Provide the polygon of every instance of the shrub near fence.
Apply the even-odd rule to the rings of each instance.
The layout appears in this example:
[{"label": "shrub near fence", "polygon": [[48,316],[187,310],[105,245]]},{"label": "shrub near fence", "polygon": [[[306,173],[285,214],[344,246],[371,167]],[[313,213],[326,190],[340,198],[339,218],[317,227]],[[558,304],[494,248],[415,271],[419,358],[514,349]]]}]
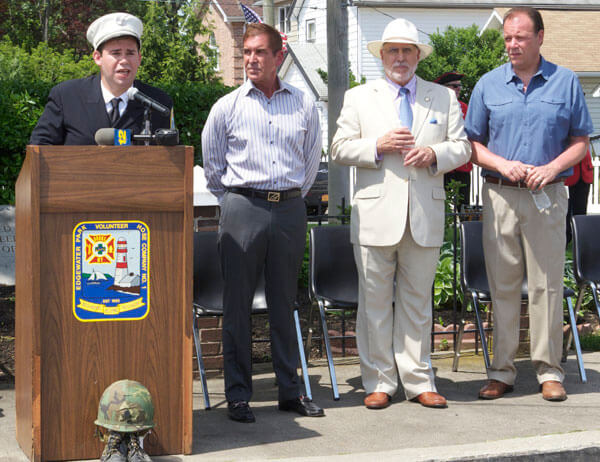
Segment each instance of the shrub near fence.
[{"label": "shrub near fence", "polygon": [[[4,39],[0,43],[0,204],[14,204],[14,186],[24,158],[25,148],[31,133],[44,109],[50,89],[59,82],[70,79],[84,77],[97,72],[98,68],[89,55],[78,61],[70,50],[60,53],[42,44],[28,52]],[[151,83],[169,93],[174,101],[176,126],[180,131],[180,143],[194,146],[196,163],[201,163],[201,149],[200,134],[211,107],[217,99],[233,89],[222,84],[183,81],[175,83]]]}]

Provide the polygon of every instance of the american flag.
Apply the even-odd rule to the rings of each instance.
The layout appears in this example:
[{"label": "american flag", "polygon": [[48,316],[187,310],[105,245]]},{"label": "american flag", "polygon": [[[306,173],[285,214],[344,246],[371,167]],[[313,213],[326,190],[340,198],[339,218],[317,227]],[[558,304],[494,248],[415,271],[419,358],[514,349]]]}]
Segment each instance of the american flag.
[{"label": "american flag", "polygon": [[[247,23],[261,23],[263,22],[258,14],[250,8],[242,3],[240,5],[244,14],[245,19]],[[282,49],[284,53],[288,51],[286,45],[288,40],[286,33],[280,32],[281,37],[283,42],[283,46]]]}]

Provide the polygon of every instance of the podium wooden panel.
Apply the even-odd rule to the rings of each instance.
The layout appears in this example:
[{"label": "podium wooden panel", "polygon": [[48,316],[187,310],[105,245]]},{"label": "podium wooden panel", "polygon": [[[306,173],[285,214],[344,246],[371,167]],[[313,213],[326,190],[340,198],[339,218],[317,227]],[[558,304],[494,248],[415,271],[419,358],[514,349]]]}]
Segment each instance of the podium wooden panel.
[{"label": "podium wooden panel", "polygon": [[[16,188],[16,391],[17,441],[30,460],[69,460],[99,458],[103,447],[94,433],[100,395],[107,386],[120,379],[138,380],[149,389],[155,406],[155,430],[145,440],[144,447],[150,455],[192,453],[192,334],[191,323],[193,219],[193,147],[172,147],[29,146]],[[135,220],[145,222],[150,230],[149,313],[145,319],[133,321],[80,322],[73,313],[73,230],[79,222]]]}]

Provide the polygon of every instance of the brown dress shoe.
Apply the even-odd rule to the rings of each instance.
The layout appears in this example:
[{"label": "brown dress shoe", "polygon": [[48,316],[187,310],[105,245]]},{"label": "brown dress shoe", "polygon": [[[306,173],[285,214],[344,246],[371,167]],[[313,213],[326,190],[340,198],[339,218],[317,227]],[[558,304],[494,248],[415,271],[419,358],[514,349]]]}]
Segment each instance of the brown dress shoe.
[{"label": "brown dress shoe", "polygon": [[500,381],[494,380],[492,379],[487,382],[485,386],[480,389],[479,394],[479,399],[493,400],[501,397],[505,394],[513,391],[513,386],[504,383]]},{"label": "brown dress shoe", "polygon": [[447,402],[445,398],[441,395],[435,392],[425,392],[420,394],[416,397],[411,400],[417,402],[426,407],[433,408],[447,408]]},{"label": "brown dress shoe", "polygon": [[374,392],[369,394],[365,397],[364,402],[365,406],[369,409],[382,409],[388,407],[391,401],[391,397],[387,394],[383,392]]},{"label": "brown dress shoe", "polygon": [[542,395],[543,399],[550,401],[563,401],[567,399],[567,394],[561,382],[549,380],[542,383],[541,387]]}]

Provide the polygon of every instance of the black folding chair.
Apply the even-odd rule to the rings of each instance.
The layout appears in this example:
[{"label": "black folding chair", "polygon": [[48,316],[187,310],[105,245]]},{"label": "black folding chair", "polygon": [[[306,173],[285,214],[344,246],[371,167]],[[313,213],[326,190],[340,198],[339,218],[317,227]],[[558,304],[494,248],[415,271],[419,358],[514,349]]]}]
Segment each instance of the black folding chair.
[{"label": "black folding chair", "polygon": [[322,331],[322,336],[325,346],[332,386],[334,400],[340,400],[326,319],[326,312],[333,311],[357,310],[358,304],[358,278],[350,236],[349,226],[343,225],[341,226],[325,226],[313,227],[310,231],[310,288],[312,298],[317,301],[319,307]]},{"label": "black folding chair", "polygon": [[576,307],[579,311],[584,296],[586,287],[590,287],[599,318],[600,316],[600,304],[598,298],[598,293],[600,281],[600,241],[597,234],[600,229],[600,215],[576,215],[571,218],[572,222],[573,236],[573,270],[575,278],[579,288],[579,294]]},{"label": "black folding chair", "polygon": [[[206,409],[210,409],[210,404],[207,387],[206,375],[202,355],[198,324],[200,317],[223,316],[223,301],[224,283],[221,270],[220,259],[217,248],[217,232],[194,232],[194,262],[193,333],[199,370]],[[298,347],[305,389],[305,395],[312,400],[312,396],[299,319],[298,310],[294,306],[294,317]],[[265,293],[265,281],[263,273],[259,280],[253,301],[251,314],[264,314],[268,312]]]},{"label": "black folding chair", "polygon": [[[482,236],[482,221],[465,221],[460,223],[461,262],[461,285],[463,292],[463,302],[461,312],[459,329],[453,364],[453,371],[457,372],[462,340],[464,332],[466,309],[471,302],[475,314],[478,332],[481,342],[486,370],[490,367],[489,353],[484,328],[479,309],[481,304],[491,306],[491,299],[484,259]],[[567,303],[572,332],[575,342],[580,378],[584,384],[587,380],[576,325],[576,320],[571,299],[575,292],[564,286],[563,295]],[[521,296],[521,301],[528,301],[528,291],[526,278],[524,278]],[[561,360],[566,361],[566,347]]]},{"label": "black folding chair", "polygon": [[[600,281],[600,242],[596,234],[600,228],[600,215],[576,215],[571,217],[573,236],[573,271],[579,289],[579,293],[576,305],[576,313],[581,307],[586,287],[590,287],[592,295],[599,318],[600,318],[600,304],[598,298],[598,293]],[[578,346],[577,339],[575,338],[575,346]]]}]

